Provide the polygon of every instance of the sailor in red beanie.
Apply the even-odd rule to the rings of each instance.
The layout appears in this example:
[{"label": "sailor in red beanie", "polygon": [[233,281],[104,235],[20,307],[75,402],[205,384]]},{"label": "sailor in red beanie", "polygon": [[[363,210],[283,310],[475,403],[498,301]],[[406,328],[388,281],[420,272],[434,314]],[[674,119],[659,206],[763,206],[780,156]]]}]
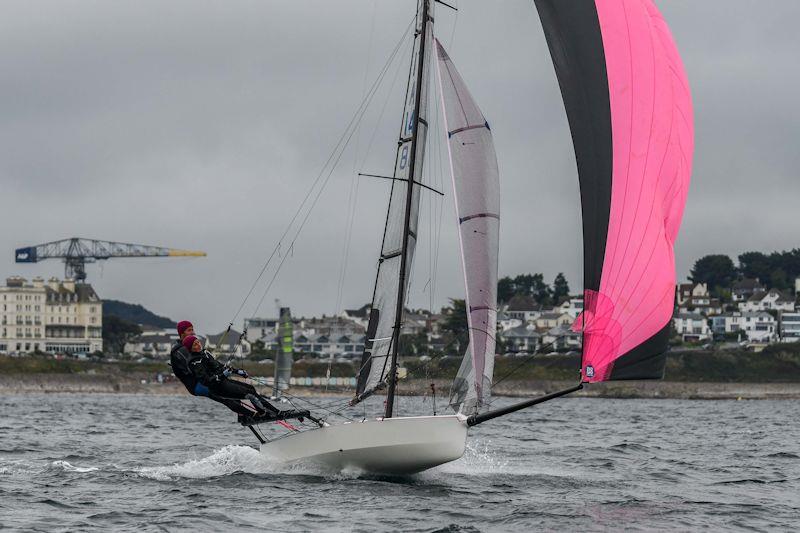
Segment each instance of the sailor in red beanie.
[{"label": "sailor in red beanie", "polygon": [[192,323],[185,320],[178,322],[177,327],[177,331],[182,341],[187,335],[194,335],[194,328]]},{"label": "sailor in red beanie", "polygon": [[243,404],[240,400],[248,400],[258,412],[258,415],[277,414],[278,410],[259,394],[252,385],[227,378],[234,374],[247,378],[247,373],[243,370],[239,370],[223,364],[216,360],[208,350],[204,350],[200,339],[194,335],[192,324],[186,321],[178,323],[178,330],[181,337],[179,348],[172,351],[171,364],[174,373],[183,383],[191,394],[197,396],[205,396],[223,404],[238,414],[249,417],[254,413]]}]

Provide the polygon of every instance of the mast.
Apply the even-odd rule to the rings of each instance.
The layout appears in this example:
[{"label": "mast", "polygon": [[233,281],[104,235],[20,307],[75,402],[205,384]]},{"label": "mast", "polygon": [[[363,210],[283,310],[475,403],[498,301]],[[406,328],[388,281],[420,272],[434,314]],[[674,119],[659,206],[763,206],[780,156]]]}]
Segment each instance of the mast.
[{"label": "mast", "polygon": [[397,363],[399,344],[405,300],[409,236],[412,204],[415,181],[415,170],[417,162],[417,149],[422,87],[423,82],[427,82],[427,78],[423,77],[426,52],[426,39],[430,13],[430,0],[421,0],[421,5],[420,44],[418,52],[417,65],[417,77],[415,87],[415,101],[413,117],[413,125],[408,176],[407,181],[405,210],[403,227],[402,250],[400,261],[399,281],[391,353],[390,369],[388,375],[388,387],[385,413],[384,418],[392,418],[397,378]]}]

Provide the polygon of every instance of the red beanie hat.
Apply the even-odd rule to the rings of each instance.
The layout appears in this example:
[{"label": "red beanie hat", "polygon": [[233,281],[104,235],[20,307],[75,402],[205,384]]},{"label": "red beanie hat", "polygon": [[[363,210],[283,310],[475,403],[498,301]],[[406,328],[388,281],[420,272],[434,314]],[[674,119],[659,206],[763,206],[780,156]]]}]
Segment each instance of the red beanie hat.
[{"label": "red beanie hat", "polygon": [[183,346],[188,350],[191,352],[193,343],[199,338],[195,337],[197,336],[191,335],[185,338],[182,342]]},{"label": "red beanie hat", "polygon": [[193,327],[192,323],[184,320],[177,323],[177,331],[179,335],[182,335],[188,328]]}]

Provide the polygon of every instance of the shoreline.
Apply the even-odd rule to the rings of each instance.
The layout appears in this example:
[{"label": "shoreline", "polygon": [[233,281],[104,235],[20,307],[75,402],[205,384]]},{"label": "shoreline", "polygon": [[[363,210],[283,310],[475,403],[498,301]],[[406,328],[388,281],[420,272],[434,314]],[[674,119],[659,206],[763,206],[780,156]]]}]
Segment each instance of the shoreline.
[{"label": "shoreline", "polygon": [[[800,383],[742,383],[708,382],[639,381],[635,382],[612,382],[593,384],[570,396],[590,398],[613,398],[729,400],[746,399],[750,400],[769,399],[800,399]],[[100,374],[9,374],[0,376],[0,395],[37,394],[134,394],[157,395],[183,395],[187,393],[182,384],[174,381],[163,383],[152,382],[141,376],[127,376]],[[495,387],[491,394],[497,397],[529,397],[538,396],[573,386],[575,382],[544,380],[509,380]],[[326,390],[321,387],[294,387],[289,391],[296,396],[352,396],[352,391],[333,388]],[[431,393],[431,380],[412,379],[401,382],[401,394],[426,395]],[[446,398],[451,384],[444,380],[435,380],[437,397]]]}]

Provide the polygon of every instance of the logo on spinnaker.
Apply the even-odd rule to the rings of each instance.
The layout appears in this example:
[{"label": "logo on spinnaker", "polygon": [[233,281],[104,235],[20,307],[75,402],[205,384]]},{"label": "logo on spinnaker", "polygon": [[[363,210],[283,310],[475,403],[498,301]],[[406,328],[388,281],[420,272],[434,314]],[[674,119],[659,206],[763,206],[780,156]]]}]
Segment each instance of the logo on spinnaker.
[{"label": "logo on spinnaker", "polygon": [[585,369],[585,373],[587,378],[591,378],[594,377],[594,370],[593,366],[589,365],[587,365]]}]

